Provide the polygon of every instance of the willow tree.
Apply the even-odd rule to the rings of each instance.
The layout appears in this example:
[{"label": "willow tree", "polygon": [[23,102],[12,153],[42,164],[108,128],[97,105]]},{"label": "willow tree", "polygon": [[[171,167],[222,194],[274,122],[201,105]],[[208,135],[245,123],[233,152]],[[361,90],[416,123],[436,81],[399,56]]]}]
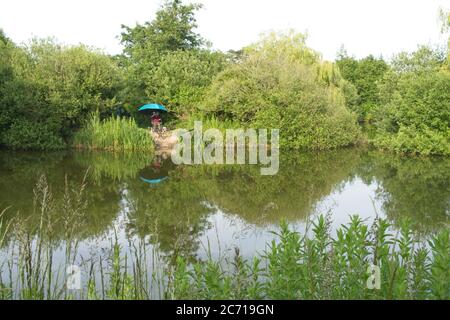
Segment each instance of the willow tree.
[{"label": "willow tree", "polygon": [[360,135],[355,116],[347,109],[346,104],[351,85],[343,79],[337,67],[332,63],[323,61],[320,54],[306,46],[306,36],[291,31],[284,33],[271,33],[265,36],[258,42],[246,48],[240,60],[227,68],[216,77],[209,90],[202,109],[219,117],[234,119],[244,125],[263,128],[279,128],[282,146],[294,148],[323,149],[334,148],[353,144]]}]

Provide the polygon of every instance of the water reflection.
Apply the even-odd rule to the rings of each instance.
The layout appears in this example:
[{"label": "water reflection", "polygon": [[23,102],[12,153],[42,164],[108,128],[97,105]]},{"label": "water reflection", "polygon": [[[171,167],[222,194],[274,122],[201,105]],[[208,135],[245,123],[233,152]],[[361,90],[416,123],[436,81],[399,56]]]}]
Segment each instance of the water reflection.
[{"label": "water reflection", "polygon": [[[209,166],[176,166],[162,156],[151,158],[144,154],[117,154],[98,152],[76,152],[48,154],[1,151],[0,159],[0,208],[10,207],[5,214],[6,221],[18,216],[25,219],[27,227],[31,230],[38,224],[39,216],[33,208],[33,188],[40,176],[45,173],[56,203],[63,203],[66,188],[76,190],[87,171],[88,181],[85,195],[87,202],[86,214],[76,235],[80,239],[92,239],[101,236],[115,228],[120,215],[126,237],[145,237],[164,252],[170,260],[179,255],[192,259],[196,259],[205,236],[210,235],[214,224],[214,232],[221,241],[227,241],[230,230],[245,232],[247,227],[265,231],[275,226],[283,218],[294,224],[302,223],[310,215],[331,208],[336,221],[341,221],[346,215],[358,213],[366,217],[374,216],[377,207],[380,215],[385,216],[395,224],[405,217],[409,217],[416,223],[416,232],[429,232],[447,225],[450,212],[450,160],[443,158],[404,158],[360,149],[348,149],[331,152],[281,155],[279,173],[274,176],[261,176],[258,166],[221,165]],[[64,239],[64,210],[62,204],[55,218],[54,231],[56,239]],[[264,239],[253,234],[246,234],[242,238],[256,242]]]}]

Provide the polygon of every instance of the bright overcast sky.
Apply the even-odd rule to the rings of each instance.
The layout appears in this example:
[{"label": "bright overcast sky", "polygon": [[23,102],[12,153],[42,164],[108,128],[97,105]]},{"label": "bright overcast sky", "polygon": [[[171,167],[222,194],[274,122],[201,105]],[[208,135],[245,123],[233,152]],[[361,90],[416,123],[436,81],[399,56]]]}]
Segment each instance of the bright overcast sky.
[{"label": "bright overcast sky", "polygon": [[[349,53],[362,57],[371,53],[389,58],[393,53],[405,50],[412,51],[420,44],[430,44],[445,43],[444,37],[440,35],[438,21],[438,7],[450,9],[450,0],[206,0],[193,1],[203,3],[204,7],[197,15],[199,28],[198,32],[213,43],[213,47],[221,50],[238,49],[257,40],[259,33],[270,30],[283,30],[292,28],[309,34],[309,46],[323,53],[325,59],[333,59],[342,43]],[[110,53],[119,53],[121,49],[117,36],[121,31],[120,24],[133,25],[137,22],[141,23],[152,19],[162,0],[2,0],[0,6],[0,26],[10,38],[19,43],[29,40],[32,36],[43,37],[54,36],[61,42],[71,44],[83,43],[101,48]]]}]

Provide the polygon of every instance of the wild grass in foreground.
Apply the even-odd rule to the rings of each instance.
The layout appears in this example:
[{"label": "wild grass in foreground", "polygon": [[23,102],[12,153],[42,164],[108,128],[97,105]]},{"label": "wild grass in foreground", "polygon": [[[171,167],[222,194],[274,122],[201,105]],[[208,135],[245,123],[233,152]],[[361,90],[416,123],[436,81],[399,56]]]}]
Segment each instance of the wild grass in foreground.
[{"label": "wild grass in foreground", "polygon": [[[370,228],[357,216],[353,216],[350,223],[339,228],[336,237],[330,237],[330,221],[321,215],[312,225],[312,236],[308,237],[297,232],[289,230],[287,224],[282,223],[280,233],[275,234],[276,239],[267,245],[265,252],[249,261],[242,259],[237,249],[233,260],[225,264],[210,259],[190,266],[180,258],[174,271],[169,292],[172,299],[448,299],[450,295],[450,286],[449,231],[445,230],[434,236],[427,243],[415,241],[409,223],[405,222],[400,231],[393,234],[389,232],[391,226],[384,220],[378,218]],[[370,289],[374,285],[369,277],[373,274],[369,267],[380,269],[380,289]]]},{"label": "wild grass in foreground", "polygon": [[[179,257],[174,265],[168,265],[156,247],[147,246],[145,239],[137,239],[128,244],[129,249],[125,250],[116,237],[111,241],[109,250],[99,255],[94,252],[87,256],[80,253],[77,228],[82,229],[86,208],[84,180],[79,188],[71,188],[67,183],[63,206],[57,207],[45,177],[41,177],[35,189],[35,213],[41,215],[40,223],[32,230],[25,228],[22,220],[2,224],[0,215],[0,299],[450,299],[450,286],[449,229],[445,228],[425,241],[415,238],[409,221],[405,221],[397,232],[386,220],[376,219],[370,227],[357,216],[353,216],[350,222],[336,230],[336,236],[331,235],[331,222],[328,216],[320,216],[309,226],[304,234],[291,230],[284,221],[264,252],[258,253],[251,259],[244,259],[236,248],[234,255],[216,260],[211,258],[191,264]],[[80,290],[67,289],[66,267],[78,264],[83,271],[82,285]],[[65,231],[64,241],[55,237],[52,231],[56,223],[64,225]],[[380,289],[370,289],[374,283],[370,269],[379,267]],[[63,209],[64,216],[56,214]]]},{"label": "wild grass in foreground", "polygon": [[116,151],[131,151],[135,150],[146,151],[154,151],[154,146],[153,141],[147,129],[139,128],[133,119],[129,118],[112,117],[104,120],[100,120],[98,114],[92,114],[82,129],[75,134],[73,143],[74,147],[90,149],[98,149]]}]

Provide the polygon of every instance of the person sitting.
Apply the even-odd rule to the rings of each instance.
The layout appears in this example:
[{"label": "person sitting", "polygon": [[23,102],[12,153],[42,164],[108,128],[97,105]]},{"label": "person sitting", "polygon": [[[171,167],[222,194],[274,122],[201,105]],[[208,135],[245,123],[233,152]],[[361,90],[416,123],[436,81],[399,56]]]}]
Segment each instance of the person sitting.
[{"label": "person sitting", "polygon": [[160,129],[162,122],[160,115],[157,112],[153,112],[151,117],[151,121],[152,129],[156,132],[158,132]]}]

